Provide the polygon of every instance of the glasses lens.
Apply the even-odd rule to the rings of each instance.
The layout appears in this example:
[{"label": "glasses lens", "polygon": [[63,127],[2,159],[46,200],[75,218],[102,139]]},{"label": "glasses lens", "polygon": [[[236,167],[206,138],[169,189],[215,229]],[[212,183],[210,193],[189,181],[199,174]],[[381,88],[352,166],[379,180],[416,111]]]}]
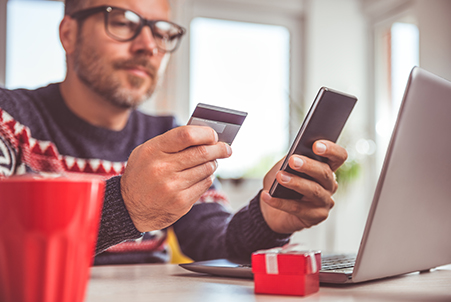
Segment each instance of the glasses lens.
[{"label": "glasses lens", "polygon": [[159,48],[169,52],[175,50],[177,47],[183,32],[182,28],[175,24],[169,22],[163,21],[156,21],[152,29],[154,37]]},{"label": "glasses lens", "polygon": [[[134,12],[117,8],[113,8],[108,11],[106,22],[106,29],[108,34],[112,37],[120,41],[127,41],[137,36],[145,21],[141,17]],[[165,21],[148,21],[151,28],[154,39],[159,49],[168,52],[174,51],[177,47],[184,32],[183,28],[173,23]]]},{"label": "glasses lens", "polygon": [[139,30],[141,21],[139,16],[133,12],[120,9],[114,9],[108,12],[106,26],[107,24],[107,30],[110,35],[119,40],[127,40],[133,37],[137,30]]}]

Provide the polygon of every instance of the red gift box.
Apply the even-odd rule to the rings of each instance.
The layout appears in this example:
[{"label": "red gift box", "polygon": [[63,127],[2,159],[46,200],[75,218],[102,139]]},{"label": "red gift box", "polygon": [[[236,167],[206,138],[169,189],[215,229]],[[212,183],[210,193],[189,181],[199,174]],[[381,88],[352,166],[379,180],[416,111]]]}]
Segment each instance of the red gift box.
[{"label": "red gift box", "polygon": [[269,294],[288,295],[305,296],[319,291],[319,271],[321,267],[321,255],[320,251],[309,251],[301,250],[299,245],[293,244],[278,248],[258,251],[252,254],[252,270],[254,274],[254,292],[260,294]]}]

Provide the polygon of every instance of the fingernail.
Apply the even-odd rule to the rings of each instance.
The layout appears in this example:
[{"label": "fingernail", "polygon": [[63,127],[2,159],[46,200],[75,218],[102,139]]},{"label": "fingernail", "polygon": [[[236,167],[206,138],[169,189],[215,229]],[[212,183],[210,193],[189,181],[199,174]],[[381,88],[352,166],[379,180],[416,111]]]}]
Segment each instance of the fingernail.
[{"label": "fingernail", "polygon": [[262,200],[266,202],[270,199],[270,195],[266,192],[262,192],[261,195]]},{"label": "fingernail", "polygon": [[286,183],[290,182],[291,178],[291,177],[285,174],[281,174],[281,181],[285,183]]},{"label": "fingernail", "polygon": [[219,142],[217,141],[219,140],[217,132],[214,130],[213,130],[215,138],[215,142]]},{"label": "fingernail", "polygon": [[323,154],[326,150],[326,145],[322,143],[317,143],[316,145],[316,149],[319,154]]},{"label": "fingernail", "polygon": [[232,150],[230,146],[231,145],[229,145],[226,143],[225,143],[227,151],[227,155],[230,156],[232,154]]},{"label": "fingernail", "polygon": [[215,160],[213,161],[212,162],[212,167],[215,172],[218,167],[218,164],[216,160]]},{"label": "fingernail", "polygon": [[294,157],[293,160],[294,164],[294,168],[298,168],[302,167],[303,163],[304,164],[303,160],[297,157]]}]

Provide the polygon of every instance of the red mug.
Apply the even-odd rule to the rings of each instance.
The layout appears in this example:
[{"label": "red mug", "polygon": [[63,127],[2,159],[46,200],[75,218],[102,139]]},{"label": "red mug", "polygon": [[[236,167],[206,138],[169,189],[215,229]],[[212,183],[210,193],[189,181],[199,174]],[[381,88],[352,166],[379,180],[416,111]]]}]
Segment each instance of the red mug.
[{"label": "red mug", "polygon": [[83,302],[90,270],[93,259],[104,193],[104,181],[99,178],[84,177],[68,178],[42,178],[29,176],[7,178],[0,180],[0,302]]}]

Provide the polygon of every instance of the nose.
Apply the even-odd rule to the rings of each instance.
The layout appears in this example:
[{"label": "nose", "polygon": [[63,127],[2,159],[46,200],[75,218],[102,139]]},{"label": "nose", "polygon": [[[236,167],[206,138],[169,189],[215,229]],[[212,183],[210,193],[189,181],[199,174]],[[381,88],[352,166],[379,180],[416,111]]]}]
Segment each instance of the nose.
[{"label": "nose", "polygon": [[132,40],[132,52],[137,53],[143,53],[152,55],[156,54],[158,49],[157,45],[150,28],[149,26],[144,26],[141,30],[139,34],[136,38]]}]

